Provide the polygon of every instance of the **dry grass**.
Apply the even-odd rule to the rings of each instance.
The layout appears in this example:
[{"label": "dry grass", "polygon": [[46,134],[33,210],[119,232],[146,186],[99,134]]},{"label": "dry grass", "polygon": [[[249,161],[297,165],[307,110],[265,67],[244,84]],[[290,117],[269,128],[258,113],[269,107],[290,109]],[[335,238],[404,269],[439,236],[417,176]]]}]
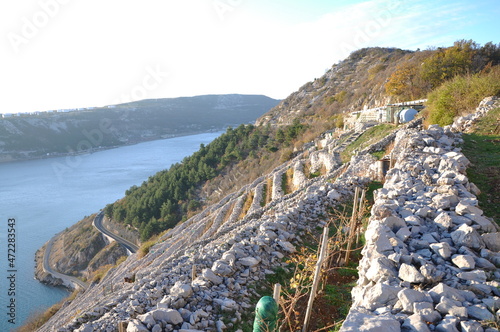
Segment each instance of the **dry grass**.
[{"label": "dry grass", "polygon": [[264,206],[271,202],[272,200],[273,182],[273,180],[272,178],[268,178],[266,182],[265,198],[263,207]]},{"label": "dry grass", "polygon": [[282,185],[283,194],[286,195],[295,191],[296,189],[293,184],[293,168],[290,168],[283,174]]},{"label": "dry grass", "polygon": [[159,235],[155,235],[149,240],[141,244],[141,245],[138,252],[138,258],[142,258],[148,254],[150,250],[150,248],[154,245],[159,241],[160,237]]},{"label": "dry grass", "polygon": [[247,194],[247,195],[240,215],[238,219],[240,220],[244,218],[247,214],[252,204],[254,196],[252,191]]}]

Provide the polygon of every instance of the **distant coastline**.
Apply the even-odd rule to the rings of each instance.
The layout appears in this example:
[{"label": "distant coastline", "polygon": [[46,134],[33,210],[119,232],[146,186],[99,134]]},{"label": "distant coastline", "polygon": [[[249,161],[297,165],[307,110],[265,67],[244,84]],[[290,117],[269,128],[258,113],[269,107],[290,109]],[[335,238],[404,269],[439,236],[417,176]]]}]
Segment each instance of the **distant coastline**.
[{"label": "distant coastline", "polygon": [[224,132],[227,128],[232,127],[229,125],[224,128],[187,132],[176,134],[171,134],[137,140],[122,143],[124,144],[109,146],[101,146],[93,148],[92,149],[79,152],[75,152],[61,153],[55,152],[44,155],[34,156],[28,156],[13,158],[7,158],[13,156],[10,154],[4,154],[0,153],[0,164],[5,163],[26,161],[46,159],[73,156],[81,156],[112,149],[153,141],[182,137],[208,133]]},{"label": "distant coastline", "polygon": [[233,95],[208,95],[178,98],[150,99],[116,105],[111,108],[94,108],[83,111],[65,112],[52,112],[45,114],[33,114],[3,117],[0,120],[0,163],[41,159],[56,157],[75,156],[155,140],[221,131],[230,126],[252,123],[271,108],[277,105],[280,101],[261,95]]}]

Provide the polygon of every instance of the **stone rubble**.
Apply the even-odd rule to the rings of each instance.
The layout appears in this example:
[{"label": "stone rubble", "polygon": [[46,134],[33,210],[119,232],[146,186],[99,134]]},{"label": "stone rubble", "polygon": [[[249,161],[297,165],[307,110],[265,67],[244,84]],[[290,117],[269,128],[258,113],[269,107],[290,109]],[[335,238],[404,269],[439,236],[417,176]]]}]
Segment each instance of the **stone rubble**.
[{"label": "stone rubble", "polygon": [[365,235],[366,241],[359,267],[359,278],[353,292],[353,305],[340,331],[481,331],[491,332],[499,330],[487,326],[486,321],[500,321],[500,229],[497,224],[484,216],[476,197],[479,191],[468,179],[465,172],[469,162],[457,146],[463,142],[459,132],[468,130],[476,120],[492,108],[500,106],[498,97],[484,99],[476,113],[459,119],[451,126],[443,128],[431,125],[425,132],[412,129],[397,132],[393,153],[397,164],[388,172],[383,188],[378,190],[375,195],[376,199]]},{"label": "stone rubble", "polygon": [[[448,129],[433,127],[424,132],[415,129],[422,123],[417,120],[406,125],[381,143],[376,143],[352,158],[351,162],[341,166],[338,157],[339,148],[334,140],[311,147],[265,176],[259,178],[171,230],[141,259],[136,253],[107,274],[99,284],[92,284],[90,288],[60,310],[38,331],[118,331],[118,323],[127,322],[127,331],[174,331],[178,332],[221,331],[238,326],[245,314],[252,311],[259,297],[254,287],[276,268],[283,265],[283,259],[302,245],[302,238],[308,231],[325,224],[326,209],[352,197],[355,187],[367,184],[376,174],[370,170],[376,160],[369,153],[380,149],[395,140],[394,156],[397,160],[394,168],[389,171],[384,188],[379,190],[367,231],[357,286],[353,291],[354,302],[342,331],[483,331],[480,321],[499,314],[500,300],[498,230],[478,209],[475,194],[477,188],[470,183],[464,173],[468,162],[455,146],[461,137]],[[284,173],[291,174],[294,191],[288,194],[273,188],[272,201],[261,207],[264,186],[270,178],[274,187],[280,188]],[[325,175],[310,179],[305,174],[306,164],[326,171]],[[244,206],[250,196],[254,201],[245,215]],[[135,275],[135,283],[124,283],[124,276]]]}]

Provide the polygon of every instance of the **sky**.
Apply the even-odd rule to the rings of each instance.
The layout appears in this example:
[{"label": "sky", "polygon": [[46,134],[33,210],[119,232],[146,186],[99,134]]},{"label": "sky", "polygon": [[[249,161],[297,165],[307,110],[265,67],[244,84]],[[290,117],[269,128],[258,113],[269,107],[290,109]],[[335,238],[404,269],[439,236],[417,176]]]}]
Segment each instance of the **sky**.
[{"label": "sky", "polygon": [[487,42],[499,43],[500,21],[500,2],[495,0],[188,0],[25,0],[0,2],[0,113],[30,112],[103,106],[142,99],[231,93],[262,94],[278,99],[285,98],[309,81],[322,76],[327,70],[359,48],[375,46],[415,50],[438,46],[451,46],[455,40],[472,39],[483,45]]}]

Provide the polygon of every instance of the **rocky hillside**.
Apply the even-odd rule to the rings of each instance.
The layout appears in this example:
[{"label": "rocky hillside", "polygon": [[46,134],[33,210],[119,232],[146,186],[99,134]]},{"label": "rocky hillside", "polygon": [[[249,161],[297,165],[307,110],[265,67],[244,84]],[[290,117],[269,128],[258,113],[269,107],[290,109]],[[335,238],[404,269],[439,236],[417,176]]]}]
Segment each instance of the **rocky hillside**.
[{"label": "rocky hillside", "polygon": [[[301,118],[311,123],[331,121],[331,115],[345,113],[387,104],[392,100],[385,90],[385,84],[390,76],[396,69],[400,65],[416,55],[415,52],[392,48],[368,48],[355,51],[346,59],[336,64],[321,77],[306,84],[281,102],[267,113],[258,119],[257,125],[282,125],[291,124],[295,118]],[[334,125],[329,123],[330,129]]]},{"label": "rocky hillside", "polygon": [[[50,331],[57,327],[61,331],[70,331],[78,329],[82,331],[115,331],[119,322],[127,321],[129,331],[137,331],[187,329],[195,330],[214,329],[223,330],[226,326],[235,328],[242,324],[249,324],[241,318],[252,309],[259,295],[255,290],[255,283],[266,278],[275,268],[284,264],[282,258],[296,251],[306,235],[325,223],[326,209],[352,194],[353,187],[371,181],[365,172],[375,160],[369,153],[355,158],[347,167],[341,167],[334,149],[339,148],[338,140],[331,139],[322,146],[311,147],[289,161],[236,192],[231,193],[219,202],[174,228],[161,238],[145,257],[139,259],[137,255],[133,255],[120,265],[109,272],[99,285],[93,285],[70,304],[58,312],[40,331]],[[292,187],[285,191],[282,185],[284,174],[291,179]],[[309,178],[311,171],[322,170],[322,176]],[[135,283],[124,282],[124,277],[135,276]],[[109,288],[110,292],[103,292],[103,285]],[[271,186],[270,191],[264,190],[264,186]],[[265,192],[273,193],[269,198]]]},{"label": "rocky hillside", "polygon": [[148,140],[213,131],[219,131],[231,126],[252,122],[278,103],[278,101],[264,96],[256,95],[207,95],[192,97],[146,100],[112,106],[68,112],[49,112],[32,115],[12,116],[0,119],[0,162],[80,153]]},{"label": "rocky hillside", "polygon": [[[354,52],[346,59],[336,64],[321,77],[303,86],[258,120],[257,124],[283,125],[292,123],[297,117],[304,123],[310,124],[316,137],[321,132],[338,126],[341,122],[336,114],[340,114],[387,105],[389,103],[423,99],[445,82],[459,76],[469,77],[487,73],[500,63],[500,46],[490,42],[482,46],[471,40],[458,40],[452,47],[413,51],[408,51],[395,48],[366,48]],[[456,114],[475,108],[482,98],[488,96],[483,94],[465,109],[462,99],[457,104]],[[493,88],[488,94],[496,95],[497,91]],[[477,93],[470,91],[472,100]],[[483,87],[481,92],[485,93],[487,88]],[[497,85],[493,82],[487,85]]]},{"label": "rocky hillside", "polygon": [[[483,331],[484,320],[495,319],[489,310],[498,310],[498,279],[499,255],[497,226],[481,214],[474,196],[477,190],[464,174],[468,162],[459,151],[460,134],[448,128],[433,127],[428,130],[421,130],[420,120],[416,120],[361,151],[343,166],[338,161],[338,153],[342,148],[340,139],[328,139],[302,152],[289,161],[171,230],[158,241],[143,258],[133,255],[120,265],[109,271],[100,284],[95,284],[56,314],[38,331],[117,331],[119,323],[125,322],[128,331],[182,331],[233,330],[250,324],[246,318],[259,297],[255,285],[274,273],[277,267],[287,267],[282,258],[290,255],[303,245],[307,235],[326,224],[327,210],[352,195],[354,187],[363,186],[377,176],[373,152],[385,149],[394,142],[395,167],[388,172],[385,188],[378,190],[366,236],[367,240],[353,307],[343,327],[344,331],[425,331],[433,329],[438,331]],[[288,177],[294,185],[284,191],[283,177]],[[320,176],[311,178],[306,175],[311,170],[320,170]],[[124,282],[133,275],[133,283]]]},{"label": "rocky hillside", "polygon": [[[488,266],[492,273],[486,275],[485,283],[494,281],[497,264],[493,247],[486,248],[485,239],[478,240],[483,246],[466,251],[467,244],[459,239],[458,227],[470,227],[479,237],[496,230],[494,224],[479,213],[473,187],[463,173],[467,164],[459,151],[460,129],[432,127],[424,132],[421,118],[404,126],[379,126],[386,137],[355,145],[362,132],[330,130],[338,125],[337,114],[389,102],[384,84],[402,64],[425,57],[428,53],[375,48],[357,51],[320,78],[304,86],[259,120],[257,130],[267,129],[256,135],[258,148],[244,160],[230,159],[227,168],[216,167],[221,173],[212,183],[212,187],[203,186],[204,204],[198,213],[189,212],[191,217],[161,235],[143,258],[135,254],[109,271],[99,284],[94,283],[73,301],[64,305],[39,331],[117,331],[119,323],[127,326],[127,331],[216,331],[247,329],[251,324],[253,307],[259,298],[260,286],[280,271],[287,271],[286,259],[306,245],[329,220],[328,212],[351,198],[355,187],[364,187],[379,176],[377,158],[393,151],[398,163],[388,174],[387,187],[377,192],[377,199],[372,218],[374,222],[366,236],[368,242],[352,313],[343,328],[357,330],[373,321],[372,331],[384,330],[386,321],[396,330],[419,330],[422,318],[431,330],[453,330],[465,321],[462,331],[477,327],[477,317],[460,308],[477,305],[482,309],[497,300],[493,282],[488,287],[472,286],[480,279],[469,279],[469,270],[460,271],[452,260],[455,254],[472,257],[477,266]],[[457,312],[441,310],[441,297],[430,294],[432,301],[421,306],[430,310],[433,320],[425,320],[422,312],[404,306],[398,294],[437,285],[447,292],[449,287],[460,290],[468,286],[486,293],[474,298],[468,293]],[[289,128],[306,128],[305,134],[286,141]],[[372,294],[378,305],[369,309],[361,302]],[[345,150],[348,146],[355,150],[351,160],[343,164],[340,155],[347,161]],[[393,291],[389,300],[383,297],[386,281]],[[446,230],[441,229],[438,216],[449,221]],[[448,279],[458,272],[466,272],[465,279]],[[439,255],[448,248],[451,255],[446,258]],[[420,203],[430,206],[417,213]],[[396,225],[380,224],[381,219]],[[196,199],[194,189],[189,199]],[[448,323],[451,313],[456,317]],[[374,265],[367,272],[362,269]]]}]

